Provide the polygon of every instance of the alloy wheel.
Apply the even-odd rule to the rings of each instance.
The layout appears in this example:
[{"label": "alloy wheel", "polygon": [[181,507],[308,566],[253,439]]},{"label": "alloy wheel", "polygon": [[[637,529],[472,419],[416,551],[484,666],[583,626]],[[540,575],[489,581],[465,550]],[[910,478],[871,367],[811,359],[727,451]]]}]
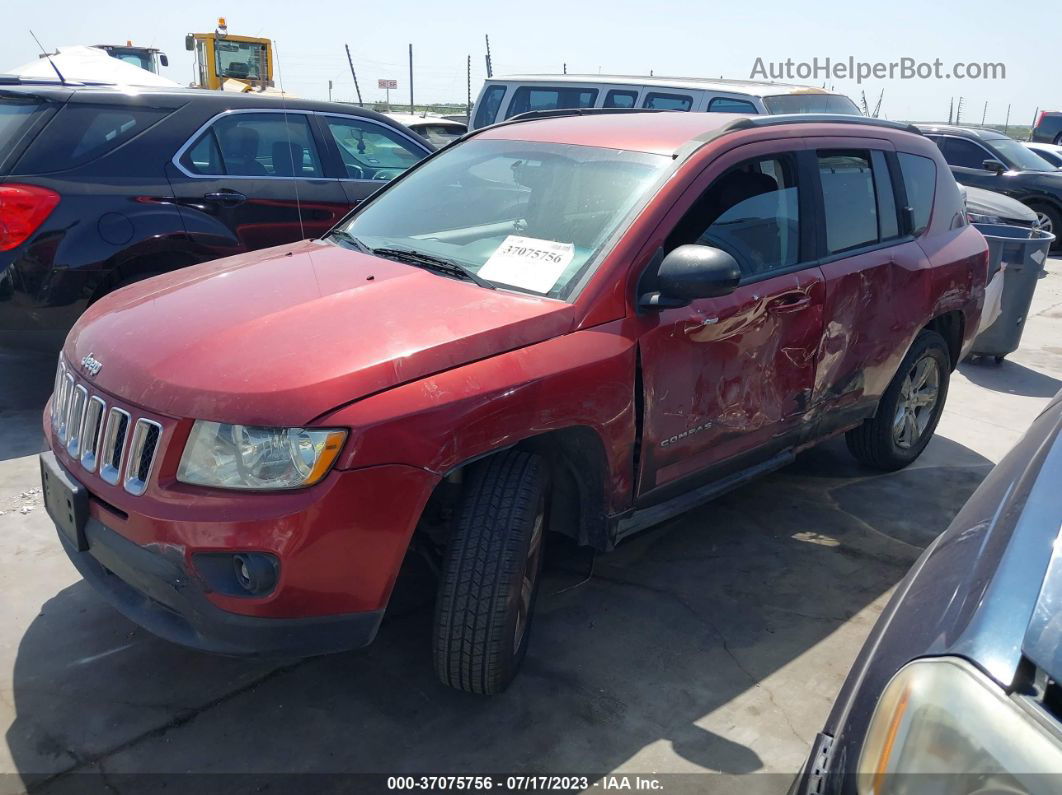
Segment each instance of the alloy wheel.
[{"label": "alloy wheel", "polygon": [[916,361],[908,373],[902,385],[893,424],[893,439],[898,448],[909,449],[917,445],[933,417],[939,397],[940,385],[940,373],[939,364],[933,356],[926,355]]},{"label": "alloy wheel", "polygon": [[540,570],[540,558],[542,554],[545,518],[545,499],[539,507],[533,526],[518,599],[516,623],[514,631],[513,648],[514,654],[518,652],[528,627],[535,587]]},{"label": "alloy wheel", "polygon": [[1036,211],[1037,219],[1041,230],[1050,233],[1054,234],[1053,225],[1053,221],[1049,215],[1040,211]]}]

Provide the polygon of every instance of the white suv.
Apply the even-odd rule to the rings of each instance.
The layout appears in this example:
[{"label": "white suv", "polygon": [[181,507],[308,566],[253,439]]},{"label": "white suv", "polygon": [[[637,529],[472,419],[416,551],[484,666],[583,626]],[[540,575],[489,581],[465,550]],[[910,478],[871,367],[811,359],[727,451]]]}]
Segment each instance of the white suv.
[{"label": "white suv", "polygon": [[822,113],[861,115],[857,106],[846,96],[814,87],[752,81],[692,78],[565,74],[561,75],[528,75],[487,79],[475,104],[471,119],[471,129],[483,127],[529,111],[580,108],[642,108],[666,110],[763,114]]}]

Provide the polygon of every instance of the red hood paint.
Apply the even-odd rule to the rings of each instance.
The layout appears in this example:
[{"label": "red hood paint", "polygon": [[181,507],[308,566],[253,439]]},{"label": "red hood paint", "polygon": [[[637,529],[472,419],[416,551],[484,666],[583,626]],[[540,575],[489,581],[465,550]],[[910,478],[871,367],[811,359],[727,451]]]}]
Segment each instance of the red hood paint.
[{"label": "red hood paint", "polygon": [[[81,317],[66,341],[64,353],[85,380],[130,402],[164,415],[247,424],[290,426],[303,424],[345,403],[447,369],[567,333],[572,327],[576,308],[562,302],[485,288],[403,264],[311,240],[194,266],[129,286],[98,301]],[[103,364],[97,376],[91,379],[80,363],[90,353]]]}]

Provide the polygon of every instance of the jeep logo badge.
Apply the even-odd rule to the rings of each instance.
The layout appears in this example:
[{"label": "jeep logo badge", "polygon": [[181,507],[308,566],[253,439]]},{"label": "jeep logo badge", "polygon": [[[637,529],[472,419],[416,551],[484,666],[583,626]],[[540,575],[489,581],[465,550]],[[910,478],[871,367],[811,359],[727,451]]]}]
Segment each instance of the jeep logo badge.
[{"label": "jeep logo badge", "polygon": [[83,357],[81,361],[83,368],[87,371],[90,376],[95,377],[102,368],[102,362],[94,358],[91,352]]}]

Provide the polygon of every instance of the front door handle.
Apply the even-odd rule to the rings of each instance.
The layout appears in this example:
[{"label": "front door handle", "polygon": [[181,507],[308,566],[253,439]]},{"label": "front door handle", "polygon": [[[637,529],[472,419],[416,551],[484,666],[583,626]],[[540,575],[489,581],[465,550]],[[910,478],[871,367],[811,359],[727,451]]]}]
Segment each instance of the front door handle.
[{"label": "front door handle", "polygon": [[800,292],[787,293],[770,300],[767,305],[767,310],[774,314],[783,314],[795,312],[803,310],[811,304],[811,297],[804,293]]},{"label": "front door handle", "polygon": [[226,190],[213,192],[204,195],[204,200],[215,202],[228,206],[236,206],[246,201],[247,197],[243,194],[236,191]]}]

